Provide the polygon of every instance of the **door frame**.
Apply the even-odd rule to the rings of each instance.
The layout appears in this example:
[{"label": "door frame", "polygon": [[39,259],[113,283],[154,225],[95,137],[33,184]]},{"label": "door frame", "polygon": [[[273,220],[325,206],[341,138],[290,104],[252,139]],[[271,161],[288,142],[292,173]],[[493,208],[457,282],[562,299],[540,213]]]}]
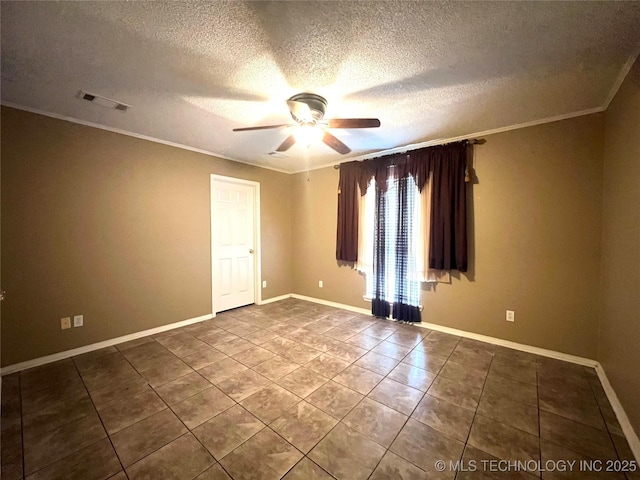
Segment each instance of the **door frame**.
[{"label": "door frame", "polygon": [[254,245],[254,303],[259,306],[262,302],[261,293],[261,243],[260,220],[260,183],[258,182],[232,177],[210,174],[210,241],[211,263],[211,296],[212,316],[216,316],[214,289],[215,289],[214,271],[215,263],[215,248],[213,240],[215,236],[214,217],[215,213],[214,192],[214,181],[239,184],[252,187],[254,191],[253,227],[254,227],[253,241]]}]

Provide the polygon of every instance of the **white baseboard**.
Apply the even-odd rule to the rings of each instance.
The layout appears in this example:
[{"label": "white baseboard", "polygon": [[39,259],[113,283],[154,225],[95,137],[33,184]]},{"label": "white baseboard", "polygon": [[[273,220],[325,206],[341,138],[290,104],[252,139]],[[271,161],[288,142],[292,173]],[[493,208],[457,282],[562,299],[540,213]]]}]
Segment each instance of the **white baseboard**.
[{"label": "white baseboard", "polygon": [[0,369],[0,376],[6,375],[38,366],[39,366],[100,349],[155,334],[160,333],[185,326],[211,319],[215,316],[212,314],[208,314],[138,332],[107,340],[69,350],[49,355],[7,366]]},{"label": "white baseboard", "polygon": [[640,464],[640,440],[633,428],[627,415],[614,390],[607,377],[604,369],[600,363],[597,364],[596,371],[609,401],[616,415],[617,419],[633,453],[637,462]]},{"label": "white baseboard", "polygon": [[291,298],[292,294],[287,294],[283,295],[269,298],[265,300],[261,300],[260,305],[268,304],[271,303]]},{"label": "white baseboard", "polygon": [[320,304],[337,308],[367,315],[371,314],[370,310],[339,303],[307,296],[296,294],[291,294],[291,297],[294,298]]}]

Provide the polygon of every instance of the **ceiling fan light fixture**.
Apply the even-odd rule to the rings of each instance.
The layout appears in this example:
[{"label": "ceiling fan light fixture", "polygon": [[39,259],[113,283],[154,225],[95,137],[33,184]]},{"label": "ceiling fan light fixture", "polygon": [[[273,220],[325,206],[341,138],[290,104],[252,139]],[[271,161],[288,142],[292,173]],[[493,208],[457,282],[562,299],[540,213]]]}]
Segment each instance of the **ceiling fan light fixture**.
[{"label": "ceiling fan light fixture", "polygon": [[302,125],[296,128],[293,134],[295,138],[296,142],[308,148],[316,144],[321,141],[323,134],[323,130],[315,125],[311,124],[306,125]]}]

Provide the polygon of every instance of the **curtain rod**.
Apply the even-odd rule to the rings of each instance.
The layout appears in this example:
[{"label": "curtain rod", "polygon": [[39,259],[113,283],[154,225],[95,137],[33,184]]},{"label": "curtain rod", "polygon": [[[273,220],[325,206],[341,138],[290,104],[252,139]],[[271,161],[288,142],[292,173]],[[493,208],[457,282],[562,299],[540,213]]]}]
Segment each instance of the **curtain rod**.
[{"label": "curtain rod", "polygon": [[[479,138],[477,139],[469,139],[465,140],[466,143],[472,145],[481,145],[486,143],[486,139],[484,138]],[[334,164],[334,169],[338,169],[340,168],[340,164],[336,164],[335,166]],[[411,151],[406,151],[408,152],[404,152],[404,153],[408,153]],[[437,145],[432,145],[435,146]]]}]

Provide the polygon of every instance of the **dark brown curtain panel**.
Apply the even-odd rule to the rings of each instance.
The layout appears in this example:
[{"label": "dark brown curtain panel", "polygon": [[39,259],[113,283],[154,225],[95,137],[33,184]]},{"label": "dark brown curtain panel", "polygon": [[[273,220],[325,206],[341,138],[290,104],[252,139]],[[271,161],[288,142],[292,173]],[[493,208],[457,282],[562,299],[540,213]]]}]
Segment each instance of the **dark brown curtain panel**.
[{"label": "dark brown curtain panel", "polygon": [[377,188],[382,192],[386,192],[389,178],[401,179],[411,177],[421,192],[430,176],[432,180],[432,201],[429,260],[429,266],[434,269],[467,271],[467,238],[465,173],[468,143],[464,141],[443,145],[423,148],[405,153],[389,155],[361,162],[348,162],[340,165],[336,259],[354,263],[357,259],[358,231],[358,184],[362,194],[366,192],[370,179],[375,178]]},{"label": "dark brown curtain panel", "polygon": [[351,262],[357,261],[358,243],[358,218],[359,214],[358,209],[358,183],[361,173],[359,162],[348,162],[340,165],[340,173],[338,191],[337,228],[336,258],[338,261]]},{"label": "dark brown curtain panel", "polygon": [[452,144],[435,147],[431,153],[432,203],[430,237],[429,267],[433,269],[467,271],[467,232],[465,171],[466,165],[467,145],[465,141]]}]

